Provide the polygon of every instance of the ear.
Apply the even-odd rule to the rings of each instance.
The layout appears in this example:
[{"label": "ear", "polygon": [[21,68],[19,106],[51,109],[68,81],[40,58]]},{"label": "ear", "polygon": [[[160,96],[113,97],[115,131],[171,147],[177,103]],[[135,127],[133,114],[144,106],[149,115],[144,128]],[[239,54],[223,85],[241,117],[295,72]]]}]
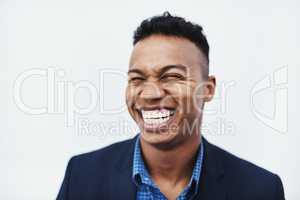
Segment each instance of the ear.
[{"label": "ear", "polygon": [[215,93],[216,84],[216,80],[214,76],[209,76],[206,81],[206,83],[204,89],[204,101],[207,102],[211,101]]}]

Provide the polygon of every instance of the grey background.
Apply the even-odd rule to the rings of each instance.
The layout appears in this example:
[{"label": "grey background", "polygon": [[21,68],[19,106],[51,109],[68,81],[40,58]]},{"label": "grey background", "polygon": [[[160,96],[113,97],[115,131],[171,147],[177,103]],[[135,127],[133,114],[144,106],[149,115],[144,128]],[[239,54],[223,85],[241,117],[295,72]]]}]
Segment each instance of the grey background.
[{"label": "grey background", "polygon": [[[133,137],[137,131],[124,106],[125,101],[124,94],[126,79],[123,75],[127,71],[128,60],[132,46],[132,33],[141,20],[152,15],[159,14],[166,10],[203,25],[211,47],[211,73],[217,77],[218,91],[214,100],[206,106],[207,112],[204,117],[205,129],[202,134],[210,141],[241,157],[280,175],[285,187],[286,199],[295,200],[300,199],[299,182],[299,144],[300,138],[298,134],[299,90],[299,37],[300,33],[299,20],[299,1],[257,1],[218,1],[214,0],[206,1],[80,1],[56,0],[42,1],[0,0],[0,89],[1,93],[0,106],[1,131],[0,136],[0,199],[11,200],[28,199],[54,199],[60,186],[68,159],[73,155],[97,149],[117,141]],[[63,87],[79,85],[85,80],[98,89],[97,105],[90,110],[81,114],[65,109],[60,113],[51,112],[51,108],[40,114],[33,114],[23,109],[15,100],[16,96],[14,90],[19,77],[34,68],[49,73],[52,69],[56,74],[54,88],[60,83]],[[31,76],[21,84],[23,102],[32,107],[45,107],[49,101],[47,82],[45,76]],[[79,107],[88,107],[91,103],[92,95],[86,88],[80,88],[71,97],[65,92],[52,98],[60,101],[54,105],[63,107],[74,100]],[[267,87],[253,93],[253,88],[263,85]],[[82,128],[82,123],[89,124],[91,130]],[[109,72],[101,79],[103,70]],[[73,112],[73,122],[68,121]]]}]

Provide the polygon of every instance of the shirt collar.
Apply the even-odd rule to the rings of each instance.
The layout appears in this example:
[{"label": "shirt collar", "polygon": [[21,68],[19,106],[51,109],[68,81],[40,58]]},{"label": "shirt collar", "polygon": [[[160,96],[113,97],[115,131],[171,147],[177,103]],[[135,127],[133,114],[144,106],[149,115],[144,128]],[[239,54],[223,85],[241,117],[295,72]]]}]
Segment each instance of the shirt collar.
[{"label": "shirt collar", "polygon": [[133,180],[137,186],[141,184],[142,183],[153,186],[154,185],[144,163],[142,156],[140,144],[140,137],[137,137],[135,144],[134,154],[133,165]]},{"label": "shirt collar", "polygon": [[[132,178],[135,184],[138,186],[141,184],[146,184],[151,186],[155,186],[154,182],[152,180],[144,163],[142,156],[140,144],[140,137],[137,137],[135,144],[134,154],[133,165],[133,169]],[[199,189],[198,188],[201,172],[202,165],[203,161],[204,151],[204,146],[201,141],[199,148],[197,152],[197,158],[193,169],[192,176],[188,185],[188,187],[190,187],[194,184],[196,188],[197,191]]]}]

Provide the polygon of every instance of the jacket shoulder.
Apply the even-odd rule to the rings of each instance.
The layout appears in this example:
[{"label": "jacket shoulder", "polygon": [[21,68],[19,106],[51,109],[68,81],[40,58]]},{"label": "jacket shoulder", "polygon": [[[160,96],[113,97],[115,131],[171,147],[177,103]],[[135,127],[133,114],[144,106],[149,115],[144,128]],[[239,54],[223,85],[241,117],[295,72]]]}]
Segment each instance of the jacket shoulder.
[{"label": "jacket shoulder", "polygon": [[255,164],[237,156],[229,152],[228,151],[214,145],[212,145],[218,155],[222,159],[224,168],[225,169],[227,173],[231,174],[248,176],[253,177],[261,177],[259,178],[266,177],[273,177],[275,174]]},{"label": "jacket shoulder", "polygon": [[134,139],[130,139],[122,142],[118,142],[98,150],[78,155],[71,158],[68,164],[65,175],[64,180],[59,193],[57,199],[70,199],[74,200],[89,199],[100,199],[97,197],[103,197],[103,199],[108,199],[108,193],[111,189],[112,181],[116,178],[118,178],[119,171],[117,169],[126,159],[129,160],[127,166],[130,162],[131,150],[135,140]]},{"label": "jacket shoulder", "polygon": [[279,176],[259,166],[237,156],[223,149],[212,144],[209,144],[215,153],[215,154],[221,161],[224,171],[226,179],[230,184],[227,185],[229,190],[233,193],[238,190],[240,194],[248,194],[248,196],[252,196],[253,199],[284,199],[284,195],[283,188],[281,180]]}]

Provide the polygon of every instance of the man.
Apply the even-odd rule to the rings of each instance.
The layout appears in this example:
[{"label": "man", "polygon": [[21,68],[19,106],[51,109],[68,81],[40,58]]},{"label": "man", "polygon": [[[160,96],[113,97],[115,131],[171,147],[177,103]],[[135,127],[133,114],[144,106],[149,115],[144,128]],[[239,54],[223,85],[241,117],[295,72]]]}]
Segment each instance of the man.
[{"label": "man", "polygon": [[200,26],[186,21],[182,18],[171,16],[169,12],[143,21],[134,33],[134,47],[130,60],[128,74],[128,84],[126,92],[126,101],[129,112],[142,132],[132,139],[111,145],[97,151],[73,157],[68,165],[63,183],[57,199],[62,200],[92,200],[101,199],[108,200],[130,199],[146,200],[155,199],[186,200],[192,199],[211,200],[284,200],[283,188],[280,178],[276,175],[237,157],[211,144],[202,137],[200,131],[204,104],[212,99],[215,89],[215,77],[209,75],[209,46]]}]

